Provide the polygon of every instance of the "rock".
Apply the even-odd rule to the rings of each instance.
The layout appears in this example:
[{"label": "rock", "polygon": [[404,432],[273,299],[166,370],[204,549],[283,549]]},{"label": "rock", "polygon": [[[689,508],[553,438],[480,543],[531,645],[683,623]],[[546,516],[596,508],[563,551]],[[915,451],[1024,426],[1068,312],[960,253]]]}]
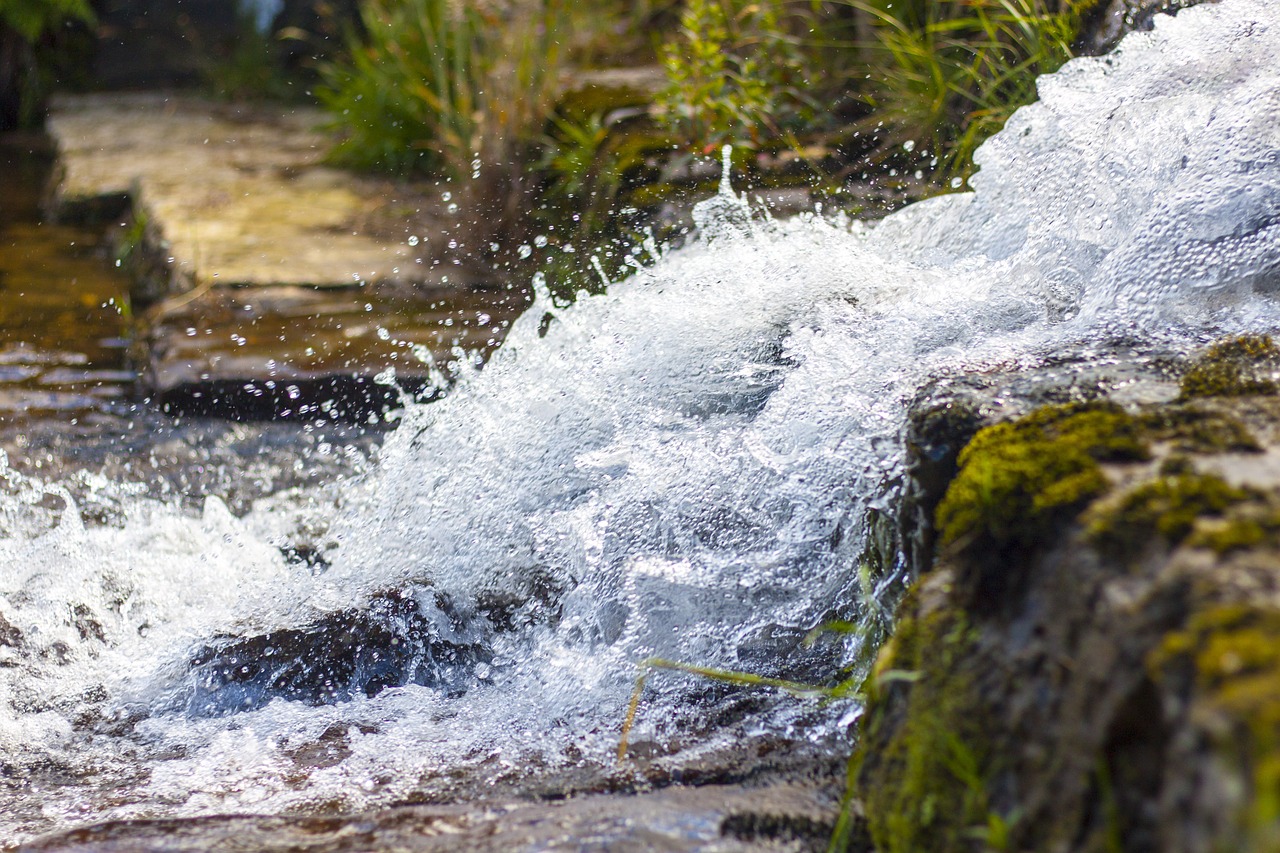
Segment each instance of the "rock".
[{"label": "rock", "polygon": [[497,799],[469,805],[412,805],[352,816],[278,817],[232,816],[112,823],[76,830],[21,845],[19,851],[59,851],[63,853],[143,853],[147,851],[222,853],[252,849],[261,853],[338,853],[363,850],[432,851],[589,850],[634,851],[816,851],[825,849],[835,808],[833,800],[814,785],[782,782],[759,786],[727,785],[669,789],[631,794],[600,794],[553,802],[525,802]]},{"label": "rock", "polygon": [[429,397],[458,371],[461,351],[480,359],[504,340],[510,324],[527,304],[524,293],[481,289],[464,292],[369,287],[334,289],[280,286],[236,289],[212,288],[191,298],[164,301],[146,314],[146,330],[136,344],[136,362],[145,365],[141,381],[163,410],[177,414],[230,416],[239,419],[377,421],[387,410],[401,407],[403,400]]},{"label": "rock", "polygon": [[56,101],[48,124],[60,150],[65,176],[59,192],[59,204],[82,205],[88,200],[129,194],[134,220],[120,236],[120,255],[142,275],[135,301],[142,304],[198,287],[282,284],[349,287],[357,282],[391,282],[404,285],[461,286],[468,273],[450,255],[442,235],[460,227],[444,213],[439,194],[428,197],[431,188],[355,176],[323,165],[332,138],[317,129],[326,119],[319,109],[299,106],[219,105],[192,97],[148,93],[69,96]]},{"label": "rock", "polygon": [[[1198,375],[1224,358],[1270,360],[1270,341],[1254,337],[1220,343],[1187,367],[1157,354],[1126,364],[1102,354],[1089,359],[1097,386],[1064,382],[1055,367],[940,382],[917,402],[916,432],[944,463],[979,423],[988,425],[969,442],[937,511],[938,559],[933,565],[916,549],[921,576],[901,606],[897,627],[871,675],[855,770],[871,836],[879,850],[955,850],[978,838],[994,849],[1173,851],[1276,850],[1280,752],[1280,425],[1280,401],[1271,387],[1236,388],[1233,396],[1201,396]],[[1006,398],[1000,389],[1013,385],[1050,392]],[[924,516],[929,500],[919,501],[914,518]]]},{"label": "rock", "polygon": [[1156,16],[1162,13],[1175,14],[1181,9],[1196,5],[1206,0],[1109,0],[1096,5],[1092,11],[1086,14],[1085,24],[1076,43],[1076,54],[1096,56],[1108,53],[1129,32],[1151,30]]},{"label": "rock", "polygon": [[467,630],[462,618],[444,594],[422,595],[377,594],[365,606],[329,614],[311,625],[244,638],[218,638],[196,652],[190,661],[191,689],[185,700],[189,714],[217,715],[259,708],[276,697],[316,705],[347,701],[358,696],[373,696],[385,688],[412,684],[432,687],[456,696],[476,683],[475,667],[492,661],[492,654],[474,630]]}]

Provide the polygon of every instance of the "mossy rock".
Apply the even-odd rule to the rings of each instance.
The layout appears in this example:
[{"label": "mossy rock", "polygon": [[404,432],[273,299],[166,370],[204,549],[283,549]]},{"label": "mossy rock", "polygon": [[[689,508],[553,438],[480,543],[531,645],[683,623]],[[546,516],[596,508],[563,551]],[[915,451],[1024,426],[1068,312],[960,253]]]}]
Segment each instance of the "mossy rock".
[{"label": "mossy rock", "polygon": [[[871,837],[878,851],[1081,850],[1209,850],[1280,851],[1280,590],[1274,555],[1280,550],[1280,486],[1271,486],[1271,467],[1240,456],[1268,450],[1280,428],[1280,405],[1265,399],[1236,401],[1233,397],[1273,393],[1269,373],[1280,360],[1266,336],[1246,336],[1212,346],[1200,360],[1231,380],[1211,387],[1194,364],[1177,401],[1124,408],[1106,401],[1047,406],[977,432],[957,458],[958,467],[935,514],[939,545],[938,568],[923,573],[900,608],[900,622],[866,685],[867,709],[851,773]],[[917,456],[932,451],[928,443],[907,445]],[[1002,393],[1015,408],[1028,398]],[[1236,596],[1250,603],[1221,605]]]},{"label": "mossy rock", "polygon": [[1220,517],[1231,507],[1248,499],[1251,493],[1229,484],[1220,477],[1211,474],[1181,473],[1157,478],[1140,485],[1121,496],[1117,502],[1102,504],[1091,508],[1087,522],[1087,534],[1101,551],[1122,560],[1129,560],[1143,551],[1153,538],[1159,537],[1172,547],[1181,544],[1191,533],[1198,520],[1206,516]]},{"label": "mossy rock", "polygon": [[1181,381],[1181,398],[1185,400],[1202,397],[1242,396],[1260,394],[1275,394],[1277,390],[1276,376],[1280,369],[1280,352],[1270,335],[1249,334],[1223,340],[1209,347],[1187,370]]},{"label": "mossy rock", "polygon": [[867,686],[872,707],[863,735],[861,751],[851,760],[851,774],[876,850],[886,853],[914,853],[971,849],[982,835],[1001,822],[989,809],[989,788],[994,769],[982,700],[966,668],[972,665],[975,634],[960,610],[933,612],[924,617],[904,616],[892,640],[883,650]]},{"label": "mossy rock", "polygon": [[1021,562],[1049,537],[1057,523],[1072,519],[1090,502],[1110,489],[1099,461],[1139,461],[1149,459],[1151,449],[1139,422],[1117,405],[1097,402],[1043,407],[1018,420],[983,428],[959,455],[959,470],[937,510],[937,522],[941,543],[964,561],[980,564]]},{"label": "mossy rock", "polygon": [[1280,608],[1238,602],[1214,605],[1193,615],[1184,629],[1170,633],[1148,658],[1148,667],[1154,679],[1189,681],[1192,721],[1210,740],[1214,754],[1243,785],[1231,790],[1233,802],[1224,803],[1228,823],[1217,849],[1267,853],[1280,849]]},{"label": "mossy rock", "polygon": [[1256,548],[1263,545],[1275,546],[1280,544],[1280,508],[1250,504],[1224,518],[1200,523],[1187,541],[1191,546],[1209,549],[1220,555]]},{"label": "mossy rock", "polygon": [[1170,442],[1173,451],[1187,453],[1260,453],[1262,448],[1258,440],[1241,421],[1219,412],[1206,410],[1194,405],[1168,405],[1143,414],[1140,418],[1142,427],[1152,441]]}]

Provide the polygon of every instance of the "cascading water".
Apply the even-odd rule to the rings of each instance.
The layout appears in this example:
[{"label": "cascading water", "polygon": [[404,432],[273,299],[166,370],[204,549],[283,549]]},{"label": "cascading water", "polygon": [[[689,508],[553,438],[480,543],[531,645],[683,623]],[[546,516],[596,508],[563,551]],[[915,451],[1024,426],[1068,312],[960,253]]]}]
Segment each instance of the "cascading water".
[{"label": "cascading water", "polygon": [[[893,505],[907,400],[935,373],[1038,358],[1062,346],[1122,335],[1186,344],[1225,331],[1280,324],[1280,0],[1228,0],[1163,20],[1104,59],[1075,61],[1041,83],[1041,102],[1021,111],[980,152],[974,191],[918,203],[872,228],[816,217],[750,223],[728,189],[698,213],[711,239],[637,261],[632,277],[562,310],[542,294],[486,368],[431,405],[408,407],[372,473],[358,485],[278,494],[238,519],[212,495],[199,518],[116,489],[117,522],[82,522],[68,491],[9,473],[0,497],[0,837],[15,838],[93,819],[365,807],[409,798],[458,773],[490,778],[575,765],[607,769],[638,659],[653,655],[758,671],[800,670],[801,637],[825,619],[856,616],[863,593],[855,577],[868,510]],[[838,729],[841,709],[818,713],[785,699],[757,719],[760,728],[818,737]],[[659,742],[681,731],[690,683],[673,681],[647,703],[641,728]],[[319,557],[290,560],[283,547],[308,543]],[[808,673],[843,663],[833,645]]]}]

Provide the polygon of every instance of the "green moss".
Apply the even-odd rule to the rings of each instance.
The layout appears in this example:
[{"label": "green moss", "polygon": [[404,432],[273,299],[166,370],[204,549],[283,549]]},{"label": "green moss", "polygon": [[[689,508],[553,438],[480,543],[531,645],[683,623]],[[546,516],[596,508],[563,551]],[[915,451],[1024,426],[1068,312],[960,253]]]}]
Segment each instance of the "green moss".
[{"label": "green moss", "polygon": [[1148,659],[1148,668],[1157,679],[1187,663],[1191,666],[1193,717],[1209,736],[1218,755],[1242,783],[1237,795],[1235,827],[1227,831],[1218,848],[1265,853],[1280,849],[1280,736],[1280,610],[1241,604],[1218,605],[1195,614],[1184,629],[1170,633]]},{"label": "green moss", "polygon": [[1185,400],[1197,397],[1236,396],[1277,393],[1277,384],[1263,368],[1274,368],[1280,355],[1270,335],[1243,335],[1221,341],[1208,348],[1192,365],[1183,376],[1181,383],[1181,398]]},{"label": "green moss", "polygon": [[880,684],[873,690],[859,754],[855,755],[851,770],[876,849],[888,853],[914,853],[966,849],[994,827],[1007,830],[1007,826],[989,807],[990,780],[994,774],[994,757],[981,698],[964,666],[973,657],[974,632],[957,612],[939,612],[923,619],[904,616],[891,644],[884,649],[873,678]]},{"label": "green moss", "polygon": [[1228,604],[1213,607],[1192,616],[1185,629],[1170,633],[1148,660],[1148,667],[1158,673],[1180,659],[1189,659],[1193,665],[1196,691],[1216,708],[1255,728],[1260,725],[1272,729],[1280,727],[1280,610],[1241,604]]},{"label": "green moss", "polygon": [[956,549],[963,555],[1000,559],[1014,550],[1025,551],[1044,541],[1054,524],[1064,516],[1071,516],[1110,487],[1098,461],[1137,461],[1149,458],[1149,449],[1137,420],[1113,404],[1095,403],[1044,407],[1019,420],[989,427],[979,432],[959,456],[960,469],[936,511],[942,544]]},{"label": "green moss", "polygon": [[1175,476],[1192,474],[1196,473],[1195,465],[1189,457],[1179,454],[1173,454],[1161,461],[1158,471],[1160,476]]},{"label": "green moss", "polygon": [[1203,516],[1220,516],[1231,506],[1248,499],[1249,493],[1231,486],[1218,476],[1188,473],[1162,477],[1143,483],[1122,496],[1118,503],[1101,505],[1091,508],[1087,522],[1087,533],[1101,551],[1123,559],[1135,556],[1154,535],[1159,535],[1172,545],[1180,544],[1191,532],[1197,520]]},{"label": "green moss", "polygon": [[1143,428],[1153,441],[1170,442],[1175,451],[1187,453],[1251,452],[1260,452],[1263,448],[1241,421],[1217,412],[1207,411],[1194,406],[1178,406],[1164,406],[1142,415],[1140,419]]},{"label": "green moss", "polygon": [[1275,546],[1280,544],[1280,507],[1276,506],[1275,496],[1251,492],[1251,501],[1233,507],[1224,519],[1201,521],[1187,541],[1190,545],[1212,549],[1219,554],[1248,549],[1263,545]]},{"label": "green moss", "polygon": [[1206,524],[1199,525],[1187,541],[1191,546],[1211,549],[1221,555],[1237,550],[1246,550],[1274,538],[1277,528],[1261,523],[1257,520],[1248,518],[1233,518]]}]

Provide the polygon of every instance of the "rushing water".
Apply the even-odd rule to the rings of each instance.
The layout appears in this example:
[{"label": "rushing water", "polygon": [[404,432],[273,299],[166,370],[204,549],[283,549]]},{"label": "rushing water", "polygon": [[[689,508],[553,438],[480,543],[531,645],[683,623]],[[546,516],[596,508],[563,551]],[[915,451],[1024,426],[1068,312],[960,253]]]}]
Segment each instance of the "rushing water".
[{"label": "rushing water", "polygon": [[[730,667],[813,674],[857,650],[806,656],[799,639],[825,619],[857,616],[864,595],[855,578],[868,508],[892,506],[906,402],[929,375],[999,362],[1032,361],[1064,345],[1139,335],[1184,345],[1228,329],[1276,327],[1280,268],[1280,0],[1231,0],[1183,12],[1101,60],[1077,60],[1041,84],[1041,98],[981,150],[973,190],[912,206],[871,229],[810,215],[790,222],[749,221],[743,201],[726,192],[698,212],[709,239],[665,255],[638,251],[636,275],[561,310],[544,297],[519,320],[488,367],[430,406],[411,406],[361,483],[281,492],[238,517],[212,494],[198,515],[119,491],[109,524],[83,522],[63,487],[9,476],[0,506],[0,750],[4,763],[0,833],[15,836],[105,818],[365,807],[440,792],[454,778],[496,780],[578,766],[607,771],[637,661],[652,654]],[[664,749],[697,748],[708,701],[690,680],[659,680],[642,710],[638,735]],[[820,712],[780,699],[753,718],[756,731],[817,738],[841,727],[843,708]]]}]

